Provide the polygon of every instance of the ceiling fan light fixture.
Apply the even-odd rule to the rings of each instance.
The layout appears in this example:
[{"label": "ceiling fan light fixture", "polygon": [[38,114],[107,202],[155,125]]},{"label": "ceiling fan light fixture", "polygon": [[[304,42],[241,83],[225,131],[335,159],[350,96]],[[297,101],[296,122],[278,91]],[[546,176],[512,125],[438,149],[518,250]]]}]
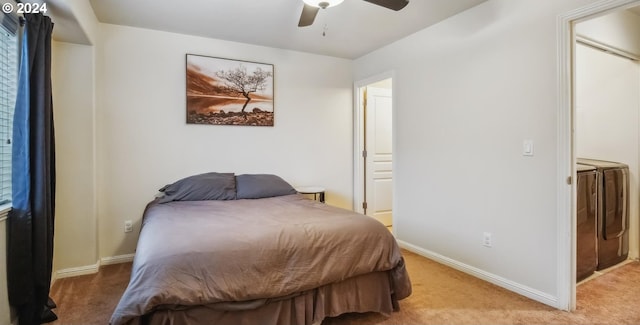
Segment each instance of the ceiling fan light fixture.
[{"label": "ceiling fan light fixture", "polygon": [[311,6],[324,9],[335,6],[343,2],[345,0],[303,0],[303,2]]}]

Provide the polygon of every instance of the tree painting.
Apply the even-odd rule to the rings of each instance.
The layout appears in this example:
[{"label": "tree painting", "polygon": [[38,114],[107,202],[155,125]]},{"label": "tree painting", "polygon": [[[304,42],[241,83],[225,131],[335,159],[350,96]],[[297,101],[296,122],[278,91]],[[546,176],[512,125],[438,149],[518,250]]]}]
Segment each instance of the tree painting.
[{"label": "tree painting", "polygon": [[273,84],[273,65],[267,64],[194,55],[187,54],[186,88],[187,96],[187,123],[194,124],[274,126]]},{"label": "tree painting", "polygon": [[267,79],[273,75],[268,71],[264,71],[259,67],[254,70],[252,74],[249,74],[245,66],[241,65],[240,66],[230,71],[219,71],[215,74],[226,83],[225,84],[224,88],[228,93],[241,95],[247,99],[243,106],[241,112],[245,112],[246,107],[251,100],[250,94],[265,89]]}]

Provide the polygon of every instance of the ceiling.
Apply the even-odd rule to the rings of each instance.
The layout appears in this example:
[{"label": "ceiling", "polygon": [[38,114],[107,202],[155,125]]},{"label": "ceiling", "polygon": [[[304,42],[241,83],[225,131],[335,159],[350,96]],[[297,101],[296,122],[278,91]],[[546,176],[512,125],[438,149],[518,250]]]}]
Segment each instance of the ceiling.
[{"label": "ceiling", "polygon": [[313,25],[301,28],[297,27],[303,4],[301,0],[137,0],[89,0],[99,21],[105,23],[138,27],[240,42],[352,59],[356,58],[486,1],[482,0],[413,0],[402,10],[397,12],[360,0],[346,0],[340,5],[320,11]]}]

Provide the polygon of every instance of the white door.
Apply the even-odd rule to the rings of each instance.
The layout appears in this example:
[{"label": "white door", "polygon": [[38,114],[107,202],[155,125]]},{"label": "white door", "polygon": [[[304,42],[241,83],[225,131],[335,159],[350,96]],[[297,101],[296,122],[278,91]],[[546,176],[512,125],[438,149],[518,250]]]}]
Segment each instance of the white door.
[{"label": "white door", "polygon": [[365,181],[366,215],[373,217],[387,226],[392,226],[392,106],[392,94],[390,89],[367,87],[365,114],[365,148],[366,152]]}]

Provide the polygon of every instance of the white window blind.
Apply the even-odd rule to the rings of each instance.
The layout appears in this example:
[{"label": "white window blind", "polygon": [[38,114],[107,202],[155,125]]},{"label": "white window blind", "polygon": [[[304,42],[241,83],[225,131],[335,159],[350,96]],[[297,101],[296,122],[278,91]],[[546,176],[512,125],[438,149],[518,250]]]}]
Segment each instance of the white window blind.
[{"label": "white window blind", "polygon": [[15,106],[17,86],[18,64],[18,39],[16,35],[17,25],[17,18],[5,14],[2,17],[2,22],[0,30],[0,205],[11,201],[11,144],[13,120],[13,115]]}]

